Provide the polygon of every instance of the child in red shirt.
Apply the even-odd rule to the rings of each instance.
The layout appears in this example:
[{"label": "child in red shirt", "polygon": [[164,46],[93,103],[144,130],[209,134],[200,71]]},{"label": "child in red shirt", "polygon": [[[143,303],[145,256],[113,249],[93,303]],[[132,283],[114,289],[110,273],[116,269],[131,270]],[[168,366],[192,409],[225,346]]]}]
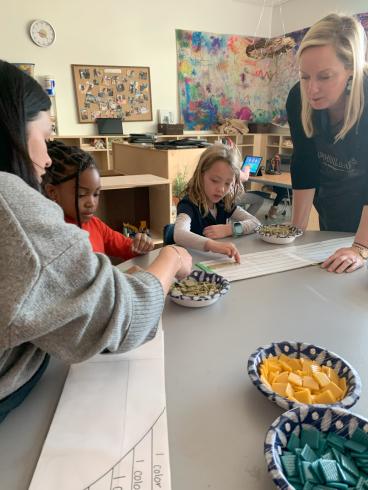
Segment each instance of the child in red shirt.
[{"label": "child in red shirt", "polygon": [[152,240],[145,233],[137,233],[132,240],[113,230],[94,215],[98,207],[100,188],[100,176],[95,162],[91,155],[76,147],[67,146],[58,141],[53,141],[48,144],[48,152],[52,160],[52,165],[48,168],[43,180],[43,187],[46,195],[60,205],[64,212],[66,222],[76,224],[89,233],[89,238],[94,252],[98,252],[125,260],[150,251],[154,246]]}]

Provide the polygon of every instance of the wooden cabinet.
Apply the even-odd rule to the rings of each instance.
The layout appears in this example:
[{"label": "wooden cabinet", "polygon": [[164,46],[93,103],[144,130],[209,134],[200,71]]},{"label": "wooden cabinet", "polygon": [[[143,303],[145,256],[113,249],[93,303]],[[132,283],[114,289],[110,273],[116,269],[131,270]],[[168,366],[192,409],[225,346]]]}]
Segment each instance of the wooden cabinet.
[{"label": "wooden cabinet", "polygon": [[179,173],[185,173],[187,180],[191,177],[205,148],[166,150],[156,149],[151,147],[126,143],[114,143],[113,147],[114,169],[119,172],[125,175],[136,175],[144,173],[150,173],[168,179],[172,182]]},{"label": "wooden cabinet", "polygon": [[171,216],[171,185],[168,179],[167,179],[148,174],[144,175],[118,176],[101,177],[101,186],[100,203],[97,215],[101,219],[112,228],[118,231],[122,231],[124,222],[128,222],[138,227],[142,220],[146,221],[153,240],[157,246],[163,245],[163,227],[170,222]]}]

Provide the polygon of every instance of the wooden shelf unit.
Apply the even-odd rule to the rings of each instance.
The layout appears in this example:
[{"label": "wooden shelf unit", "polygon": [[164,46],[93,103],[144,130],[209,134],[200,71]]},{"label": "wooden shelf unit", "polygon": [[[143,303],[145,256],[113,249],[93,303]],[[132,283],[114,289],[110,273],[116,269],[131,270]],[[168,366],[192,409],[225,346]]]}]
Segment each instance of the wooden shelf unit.
[{"label": "wooden shelf unit", "polygon": [[171,217],[171,185],[169,180],[149,174],[144,175],[116,176],[101,177],[101,187],[100,202],[97,215],[99,217],[112,228],[118,231],[122,231],[124,221],[139,227],[140,220],[145,220],[150,231],[153,240],[156,246],[161,246],[163,243],[163,229],[166,224],[170,223]]},{"label": "wooden shelf unit", "polygon": [[135,175],[149,173],[168,179],[172,182],[179,173],[185,173],[187,180],[191,177],[197,165],[199,159],[205,148],[166,150],[156,149],[150,146],[125,143],[113,143],[113,154],[115,170],[125,175]]},{"label": "wooden shelf unit", "polygon": [[[106,173],[113,171],[123,171],[123,167],[120,159],[118,164],[115,164],[114,159],[113,143],[125,143],[130,135],[56,135],[54,139],[63,141],[65,144],[79,147],[89,153],[94,157],[101,172]],[[188,138],[199,139],[203,139],[211,143],[220,142],[225,142],[229,137],[238,148],[243,159],[247,155],[261,155],[266,160],[269,156],[270,152],[267,146],[267,141],[268,137],[276,137],[277,142],[275,148],[280,151],[280,138],[288,138],[284,135],[252,133],[232,135],[215,133],[190,132],[179,135],[156,135],[156,140],[178,139]],[[179,164],[178,171],[183,171],[184,166],[188,167],[187,174],[189,178],[194,170],[195,166],[188,153],[188,162]],[[171,180],[176,176],[175,168],[170,177],[168,173],[154,173]],[[100,141],[104,144],[104,149],[95,148],[94,141]],[[149,145],[137,145],[135,144],[131,146],[149,149]],[[148,168],[144,173],[148,172],[152,173],[153,170]],[[202,149],[192,149],[193,151],[204,150]],[[132,173],[129,171],[122,173]],[[172,151],[170,150],[161,150],[164,151]],[[171,150],[176,152],[179,150]],[[269,147],[271,150],[271,143]],[[184,150],[187,152],[191,150]]]},{"label": "wooden shelf unit", "polygon": [[276,153],[277,154],[292,156],[293,148],[291,140],[291,136],[288,134],[266,134],[265,136],[266,138],[263,157],[264,159],[264,164],[268,160],[272,159]]},{"label": "wooden shelf unit", "polygon": [[[123,135],[90,135],[82,136],[78,135],[74,136],[55,135],[53,139],[62,141],[67,145],[78,147],[91,154],[95,160],[99,169],[102,173],[110,171],[114,169],[112,150],[112,143],[115,141],[123,141]],[[104,148],[96,148],[95,145],[96,140],[102,142]]]},{"label": "wooden shelf unit", "polygon": [[238,148],[242,156],[249,155],[259,155],[265,139],[263,134],[256,133],[236,134],[235,135],[222,133],[201,133],[203,132],[191,133],[189,132],[181,135],[164,135],[158,134],[157,139],[177,139],[189,138],[206,140],[211,143],[220,142],[226,142],[226,138],[230,138]]},{"label": "wooden shelf unit", "polygon": [[[167,178],[172,182],[178,174],[185,172],[187,180],[192,176],[201,155],[205,148],[176,149],[170,150],[155,149],[152,145],[136,144],[132,144],[124,142],[113,142],[113,158],[115,171],[125,174],[132,175],[149,172],[162,177]],[[157,139],[182,139],[188,137],[198,139],[204,139],[211,143],[220,142],[226,137],[230,137],[241,153],[242,159],[246,155],[261,155],[265,139],[264,135],[260,134],[232,135],[195,133],[197,134],[171,135],[158,135]]]}]

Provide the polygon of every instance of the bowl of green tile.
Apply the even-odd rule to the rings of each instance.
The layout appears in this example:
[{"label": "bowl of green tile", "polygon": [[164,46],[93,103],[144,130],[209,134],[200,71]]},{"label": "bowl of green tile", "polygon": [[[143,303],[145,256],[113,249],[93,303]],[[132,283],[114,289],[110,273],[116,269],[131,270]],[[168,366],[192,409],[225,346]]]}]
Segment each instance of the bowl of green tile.
[{"label": "bowl of green tile", "polygon": [[341,408],[303,405],[286,412],[276,419],[267,432],[265,440],[264,449],[268,471],[277,488],[284,490],[368,490],[368,420]]}]

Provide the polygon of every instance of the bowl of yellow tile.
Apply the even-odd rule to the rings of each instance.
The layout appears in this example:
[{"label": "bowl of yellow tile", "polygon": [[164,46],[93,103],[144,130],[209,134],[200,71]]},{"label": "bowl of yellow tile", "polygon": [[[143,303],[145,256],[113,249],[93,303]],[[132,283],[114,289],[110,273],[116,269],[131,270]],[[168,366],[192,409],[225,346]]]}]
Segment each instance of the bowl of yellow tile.
[{"label": "bowl of yellow tile", "polygon": [[270,343],[272,344],[260,347],[248,358],[248,373],[251,380],[260,392],[282,408],[287,410],[302,405],[325,405],[339,407],[347,409],[353,406],[361,396],[361,381],[357,372],[348,362],[338,355],[322,347],[307,343],[288,341]]}]

